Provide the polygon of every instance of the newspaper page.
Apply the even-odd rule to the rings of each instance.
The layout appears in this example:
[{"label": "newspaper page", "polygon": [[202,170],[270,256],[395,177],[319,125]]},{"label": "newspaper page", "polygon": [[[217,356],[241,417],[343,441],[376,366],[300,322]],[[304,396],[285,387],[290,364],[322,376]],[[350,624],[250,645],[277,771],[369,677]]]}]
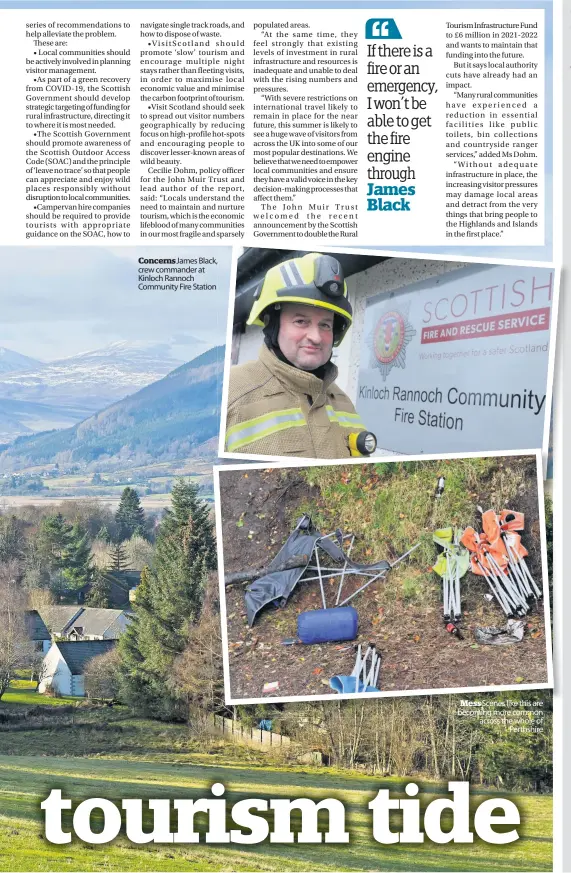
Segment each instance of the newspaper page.
[{"label": "newspaper page", "polygon": [[560,0],[402,0],[381,8],[368,0],[263,0],[0,0],[4,39],[0,75],[3,110],[0,317],[0,870],[53,871],[299,870],[564,871],[561,688],[562,491],[560,477],[562,384],[556,343],[562,266],[562,34],[570,22]]}]

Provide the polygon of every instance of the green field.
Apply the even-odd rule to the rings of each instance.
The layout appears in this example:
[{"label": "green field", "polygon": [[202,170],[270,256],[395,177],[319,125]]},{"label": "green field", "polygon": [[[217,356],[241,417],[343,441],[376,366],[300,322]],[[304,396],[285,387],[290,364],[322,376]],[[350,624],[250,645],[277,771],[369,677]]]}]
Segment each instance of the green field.
[{"label": "green field", "polygon": [[[93,499],[116,508],[125,486],[130,485],[138,489],[142,505],[148,510],[159,510],[170,506],[172,485],[180,475],[199,485],[207,484],[209,493],[211,489],[211,466],[199,459],[189,459],[175,462],[160,462],[118,469],[102,475],[103,483],[93,484],[93,472],[86,469],[82,472],[47,476],[42,474],[53,465],[33,465],[20,469],[19,474],[23,477],[41,477],[44,490],[37,492],[27,492],[24,485],[15,491],[8,489],[1,496],[5,507],[15,508],[24,506],[58,504],[64,501]],[[147,487],[152,488],[152,493],[146,494]],[[5,486],[0,484],[0,494]]]},{"label": "green field", "polygon": [[[52,699],[36,694],[25,679],[16,680],[0,702],[0,871],[311,871],[507,871],[548,871],[552,869],[552,798],[548,795],[528,795],[473,789],[472,807],[497,794],[515,801],[521,814],[520,840],[505,846],[491,846],[477,839],[471,845],[380,845],[372,840],[371,815],[367,805],[380,788],[390,788],[392,796],[402,797],[405,782],[417,781],[421,787],[421,810],[447,788],[440,783],[393,777],[386,779],[330,768],[315,768],[271,762],[265,753],[254,748],[226,743],[219,737],[197,737],[184,725],[138,719],[124,706],[109,707],[71,699]],[[243,798],[337,797],[345,804],[350,843],[330,846],[296,844],[227,847],[205,845],[135,845],[120,837],[111,844],[92,846],[75,839],[67,846],[48,844],[42,832],[43,813],[39,805],[54,787],[76,803],[91,796],[119,801],[124,798],[165,798],[174,799],[210,797],[209,787],[215,782],[225,783],[228,806]],[[144,827],[151,831],[152,822],[147,811]],[[197,825],[204,832],[205,819],[198,814]],[[398,830],[399,818],[391,819],[393,830]]]},{"label": "green field", "polygon": [[[402,797],[403,780],[381,780],[363,776],[285,768],[147,762],[80,758],[1,755],[0,760],[0,870],[5,871],[101,871],[255,870],[458,871],[547,871],[552,869],[551,797],[512,795],[521,812],[520,841],[496,848],[476,839],[473,845],[382,846],[370,837],[370,814],[367,804],[381,786]],[[336,796],[344,802],[347,812],[347,828],[351,835],[351,844],[325,847],[303,844],[228,848],[201,844],[193,846],[134,846],[121,838],[106,846],[90,846],[74,840],[69,846],[49,845],[43,836],[39,803],[54,787],[61,788],[64,796],[79,801],[85,797],[128,798],[196,798],[209,795],[208,788],[216,780],[226,784],[228,804],[245,797],[311,797]],[[420,798],[423,806],[441,792],[437,784],[423,783]],[[489,797],[490,793],[472,795],[473,804]]]},{"label": "green field", "polygon": [[56,706],[67,705],[77,702],[77,698],[71,697],[65,697],[55,698],[39,694],[35,691],[36,683],[28,680],[20,679],[11,681],[9,689],[2,696],[2,704],[15,703],[15,704],[40,705],[52,705]]}]

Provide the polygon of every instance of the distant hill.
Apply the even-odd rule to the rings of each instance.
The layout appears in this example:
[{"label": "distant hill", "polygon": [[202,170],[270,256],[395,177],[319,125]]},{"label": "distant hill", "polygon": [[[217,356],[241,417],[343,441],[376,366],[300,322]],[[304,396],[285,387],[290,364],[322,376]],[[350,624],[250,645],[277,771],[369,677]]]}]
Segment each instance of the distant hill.
[{"label": "distant hill", "polygon": [[54,463],[94,465],[99,470],[111,469],[119,463],[123,466],[186,458],[210,440],[207,455],[215,454],[213,438],[218,435],[223,369],[224,347],[218,346],[172,371],[165,377],[112,405],[72,427],[19,438],[0,455],[0,471],[7,472],[30,466]]},{"label": "distant hill", "polygon": [[10,442],[19,436],[42,431],[53,428],[62,428],[69,427],[85,418],[91,411],[87,409],[60,407],[26,401],[6,399],[0,399],[0,444]]},{"label": "distant hill", "polygon": [[170,372],[181,362],[172,356],[169,345],[122,341],[113,343],[101,348],[46,363],[34,362],[32,367],[20,368],[18,372],[0,371],[0,403],[5,399],[34,402],[55,406],[85,409],[84,415],[95,412],[153,382]]},{"label": "distant hill", "polygon": [[6,373],[11,373],[28,370],[34,368],[45,366],[39,361],[4,347],[0,347],[0,375]]}]

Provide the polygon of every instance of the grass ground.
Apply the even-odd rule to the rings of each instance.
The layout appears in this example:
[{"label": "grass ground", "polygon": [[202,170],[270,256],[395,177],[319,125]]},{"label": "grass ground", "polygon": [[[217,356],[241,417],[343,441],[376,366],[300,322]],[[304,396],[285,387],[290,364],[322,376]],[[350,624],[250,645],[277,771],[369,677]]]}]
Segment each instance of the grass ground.
[{"label": "grass ground", "polygon": [[[366,806],[380,787],[390,788],[393,795],[404,797],[402,780],[376,780],[372,778],[267,767],[259,768],[171,762],[167,764],[155,762],[0,755],[0,869],[4,871],[68,870],[73,871],[111,870],[120,871],[234,870],[239,871],[309,870],[466,871],[546,871],[551,869],[551,798],[511,795],[522,815],[521,840],[498,849],[476,839],[473,845],[379,845],[371,839],[371,814]],[[74,839],[69,846],[51,846],[43,836],[39,802],[56,786],[76,802],[88,797],[104,797],[116,801],[123,798],[196,798],[208,796],[211,783],[224,782],[229,807],[241,798],[312,797],[336,796],[345,803],[350,844],[324,848],[318,845],[277,845],[265,844],[247,848],[199,845],[136,846],[121,838],[105,846],[90,846]],[[422,807],[441,793],[439,785],[427,783],[422,785],[420,797]],[[472,794],[473,806],[490,796]]]},{"label": "grass ground", "polygon": [[[367,805],[379,788],[389,788],[392,795],[403,797],[404,779],[382,779],[351,772],[274,763],[258,750],[226,744],[218,739],[193,737],[186,726],[134,719],[126,707],[100,708],[82,704],[61,708],[55,700],[39,709],[13,700],[33,693],[16,688],[0,702],[0,871],[234,871],[448,871],[547,871],[552,869],[552,797],[501,793],[516,802],[521,814],[520,840],[497,848],[477,839],[470,845],[379,845],[371,839],[371,815]],[[326,847],[299,844],[238,847],[210,845],[135,845],[122,838],[101,847],[75,841],[62,847],[47,843],[43,834],[40,802],[56,787],[76,803],[88,797],[193,799],[210,796],[208,789],[217,780],[226,786],[228,806],[243,798],[337,797],[345,803],[350,844]],[[440,783],[416,780],[421,787],[421,810],[446,789]],[[473,790],[472,807],[496,794],[492,791]],[[152,830],[152,821],[146,816],[146,830]],[[198,816],[198,829],[205,830]],[[5,718],[16,720],[10,726]]]},{"label": "grass ground", "polygon": [[68,705],[71,703],[77,704],[77,698],[69,697],[56,698],[39,694],[35,691],[36,683],[28,680],[21,679],[12,681],[9,688],[4,694],[2,698],[2,704],[7,704],[12,703],[34,705],[56,705],[54,706]]}]

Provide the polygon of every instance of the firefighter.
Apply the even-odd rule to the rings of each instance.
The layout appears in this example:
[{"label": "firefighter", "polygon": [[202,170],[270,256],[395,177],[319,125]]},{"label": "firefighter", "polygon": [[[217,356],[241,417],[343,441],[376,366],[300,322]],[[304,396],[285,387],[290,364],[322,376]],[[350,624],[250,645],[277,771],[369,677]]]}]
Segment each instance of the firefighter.
[{"label": "firefighter", "polygon": [[333,347],[341,343],[352,320],[352,310],[340,264],[333,256],[313,253],[281,263],[271,268],[258,288],[247,324],[263,326],[264,343],[257,360],[230,369],[226,432],[226,451],[251,454],[333,459],[369,455],[376,449],[376,438],[366,430],[349,397],[334,383],[339,370],[330,360]]}]

